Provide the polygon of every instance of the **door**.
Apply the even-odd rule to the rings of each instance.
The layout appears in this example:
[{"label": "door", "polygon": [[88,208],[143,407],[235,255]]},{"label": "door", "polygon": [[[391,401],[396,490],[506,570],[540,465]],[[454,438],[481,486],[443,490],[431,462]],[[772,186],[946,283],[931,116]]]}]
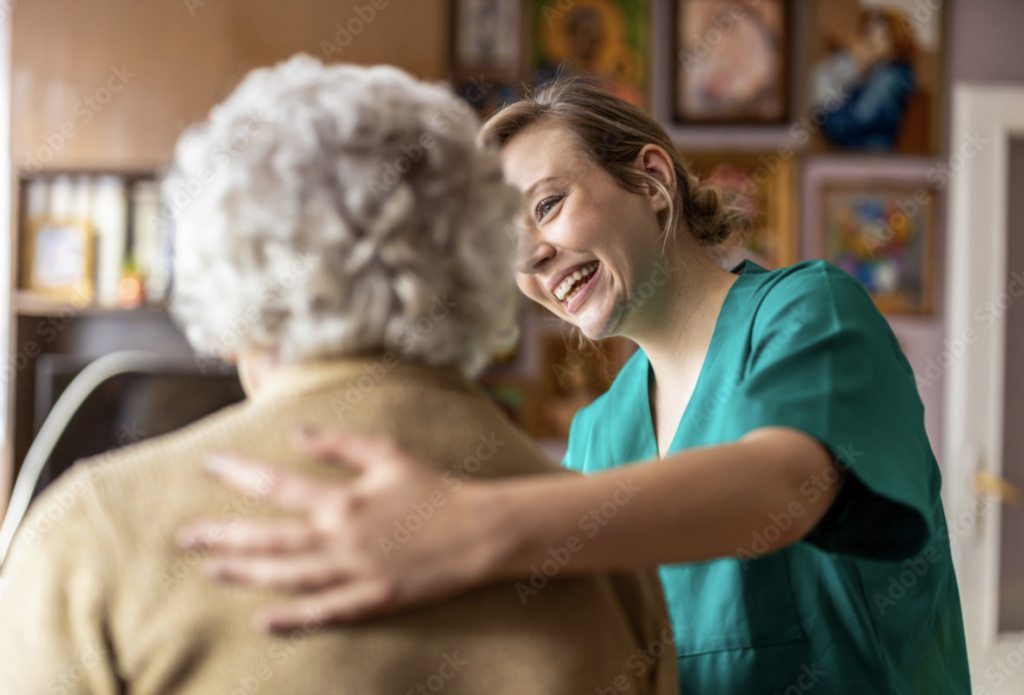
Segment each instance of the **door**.
[{"label": "door", "polygon": [[936,362],[947,371],[944,434],[944,495],[966,626],[974,695],[1024,693],[1024,516],[1020,489],[1024,484],[1024,85],[959,84],[954,87],[952,134],[948,168],[935,173],[950,185],[948,238],[946,339]]}]

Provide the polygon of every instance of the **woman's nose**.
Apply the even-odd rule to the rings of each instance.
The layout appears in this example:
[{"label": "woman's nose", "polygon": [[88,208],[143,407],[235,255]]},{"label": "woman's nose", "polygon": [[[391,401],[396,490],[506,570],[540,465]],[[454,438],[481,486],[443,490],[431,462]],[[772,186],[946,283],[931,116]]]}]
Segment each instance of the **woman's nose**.
[{"label": "woman's nose", "polygon": [[516,257],[515,268],[516,272],[523,274],[531,274],[539,272],[550,259],[554,257],[556,251],[554,246],[536,237],[535,233],[521,232],[517,236]]}]

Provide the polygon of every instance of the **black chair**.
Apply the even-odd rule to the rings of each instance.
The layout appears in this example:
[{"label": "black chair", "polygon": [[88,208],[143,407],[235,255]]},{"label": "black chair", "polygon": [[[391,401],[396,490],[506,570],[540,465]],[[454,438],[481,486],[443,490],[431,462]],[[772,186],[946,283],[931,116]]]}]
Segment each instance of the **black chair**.
[{"label": "black chair", "polygon": [[169,359],[153,353],[138,351],[124,351],[106,355],[84,366],[77,358],[54,355],[41,356],[37,365],[37,434],[25,458],[13,489],[9,507],[0,530],[0,567],[32,500],[78,460],[173,431],[245,398],[236,373],[226,366],[206,365]]}]

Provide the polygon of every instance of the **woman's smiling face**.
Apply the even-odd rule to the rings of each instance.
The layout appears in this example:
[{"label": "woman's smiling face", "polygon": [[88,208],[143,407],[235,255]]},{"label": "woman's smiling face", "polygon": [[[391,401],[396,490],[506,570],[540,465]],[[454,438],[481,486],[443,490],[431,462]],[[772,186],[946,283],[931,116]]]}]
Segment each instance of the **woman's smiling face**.
[{"label": "woman's smiling face", "polygon": [[507,180],[524,192],[524,210],[518,229],[516,272],[518,286],[529,297],[563,319],[578,326],[591,340],[627,333],[635,291],[662,259],[662,232],[657,214],[667,206],[663,198],[654,194],[648,195],[628,192],[582,150],[568,130],[550,122],[531,125],[510,139],[502,150],[503,169]]}]

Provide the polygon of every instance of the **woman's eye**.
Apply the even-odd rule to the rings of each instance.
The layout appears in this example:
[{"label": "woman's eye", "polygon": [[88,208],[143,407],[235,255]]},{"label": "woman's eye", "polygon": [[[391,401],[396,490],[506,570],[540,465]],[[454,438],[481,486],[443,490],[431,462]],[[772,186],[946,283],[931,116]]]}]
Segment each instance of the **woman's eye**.
[{"label": "woman's eye", "polygon": [[538,222],[541,220],[550,212],[554,205],[558,203],[565,196],[561,195],[547,198],[541,201],[537,206],[535,211]]}]

